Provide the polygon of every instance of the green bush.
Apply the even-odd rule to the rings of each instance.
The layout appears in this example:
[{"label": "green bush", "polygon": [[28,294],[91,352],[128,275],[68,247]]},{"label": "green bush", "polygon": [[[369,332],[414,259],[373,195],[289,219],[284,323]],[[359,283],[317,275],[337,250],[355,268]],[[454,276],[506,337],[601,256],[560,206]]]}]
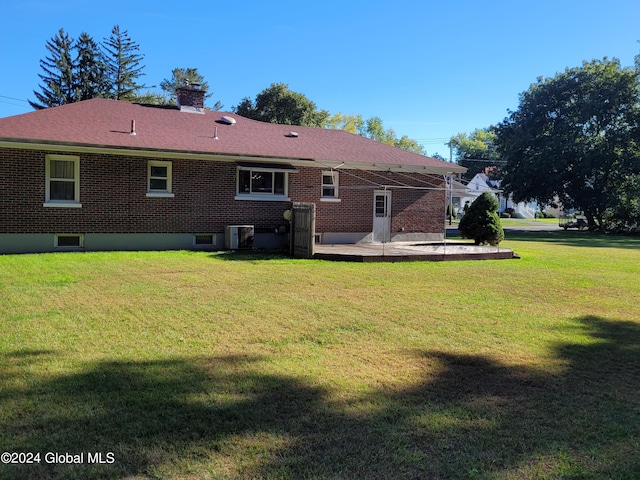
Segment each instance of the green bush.
[{"label": "green bush", "polygon": [[459,232],[463,238],[473,239],[476,245],[482,245],[487,244],[495,246],[499,244],[504,238],[504,232],[498,216],[496,212],[499,207],[498,202],[492,194],[485,192],[478,197],[470,206],[467,212],[461,220],[459,226]]},{"label": "green bush", "polygon": [[511,218],[511,214],[510,214],[506,212],[501,212],[499,215],[500,218]]}]

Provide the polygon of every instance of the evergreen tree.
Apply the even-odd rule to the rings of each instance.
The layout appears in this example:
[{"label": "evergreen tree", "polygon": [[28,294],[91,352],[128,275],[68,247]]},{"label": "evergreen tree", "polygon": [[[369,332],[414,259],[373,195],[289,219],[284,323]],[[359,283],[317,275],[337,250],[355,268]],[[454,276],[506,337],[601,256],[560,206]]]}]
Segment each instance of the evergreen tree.
[{"label": "evergreen tree", "polygon": [[[201,89],[206,92],[209,90],[209,86],[202,75],[197,70],[197,68],[174,68],[172,71],[172,77],[169,79],[164,79],[160,84],[161,89],[169,95],[170,99],[169,104],[176,104],[176,89],[180,87],[191,85],[199,85]],[[222,104],[218,100],[214,105],[213,110],[222,110]],[[205,96],[205,100],[211,97],[213,93],[207,93]]]},{"label": "evergreen tree", "polygon": [[490,192],[484,192],[472,203],[460,221],[459,226],[459,232],[463,238],[473,239],[476,245],[488,244],[494,246],[499,244],[504,238],[504,232],[499,218],[496,212],[499,207],[498,201]]},{"label": "evergreen tree", "polygon": [[51,55],[40,61],[40,65],[45,74],[38,74],[43,83],[39,85],[41,91],[33,91],[38,102],[29,100],[30,105],[35,109],[40,109],[67,104],[76,101],[76,84],[74,76],[74,62],[72,56],[72,50],[74,42],[61,28],[57,35],[47,41],[46,48]]},{"label": "evergreen tree", "polygon": [[102,53],[97,43],[87,33],[83,32],[77,41],[74,47],[77,53],[77,57],[75,63],[75,69],[76,97],[77,101],[100,97],[104,97],[108,95],[109,87],[106,76],[106,69]]},{"label": "evergreen tree", "polygon": [[110,97],[120,100],[131,100],[135,98],[136,92],[145,86],[136,83],[136,80],[143,75],[142,71],[145,66],[140,66],[140,62],[144,57],[144,55],[137,53],[140,49],[139,45],[133,42],[129,36],[127,31],[121,31],[118,25],[114,26],[110,37],[105,39],[102,45],[106,64],[106,71],[110,84]]}]

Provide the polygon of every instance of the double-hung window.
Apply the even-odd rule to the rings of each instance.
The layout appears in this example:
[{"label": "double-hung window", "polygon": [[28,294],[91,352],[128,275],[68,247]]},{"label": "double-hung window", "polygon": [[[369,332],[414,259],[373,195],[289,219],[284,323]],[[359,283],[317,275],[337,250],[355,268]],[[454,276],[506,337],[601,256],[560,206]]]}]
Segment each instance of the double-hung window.
[{"label": "double-hung window", "polygon": [[147,197],[174,197],[172,190],[172,166],[171,162],[163,161],[148,161],[147,190]]},{"label": "double-hung window", "polygon": [[45,171],[46,175],[45,196],[45,201],[44,206],[49,207],[59,207],[78,208],[82,206],[80,203],[80,160],[79,156],[50,154],[46,156],[46,162]]},{"label": "double-hung window", "polygon": [[336,171],[323,171],[322,174],[321,201],[339,201],[338,192],[338,185],[339,173]]},{"label": "double-hung window", "polygon": [[285,167],[281,168],[252,166],[253,167],[243,167],[238,167],[237,186],[237,194],[235,198],[238,200],[288,200],[288,180],[289,170]]}]

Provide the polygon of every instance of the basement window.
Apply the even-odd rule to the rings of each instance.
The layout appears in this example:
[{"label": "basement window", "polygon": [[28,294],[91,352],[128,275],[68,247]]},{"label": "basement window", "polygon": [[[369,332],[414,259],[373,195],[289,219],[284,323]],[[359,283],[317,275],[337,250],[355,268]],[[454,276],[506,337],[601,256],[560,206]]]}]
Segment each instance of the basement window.
[{"label": "basement window", "polygon": [[194,246],[204,247],[209,246],[215,246],[215,238],[213,234],[194,234]]},{"label": "basement window", "polygon": [[84,247],[84,236],[80,234],[56,234],[55,237],[54,244],[55,248],[66,249],[80,249]]}]

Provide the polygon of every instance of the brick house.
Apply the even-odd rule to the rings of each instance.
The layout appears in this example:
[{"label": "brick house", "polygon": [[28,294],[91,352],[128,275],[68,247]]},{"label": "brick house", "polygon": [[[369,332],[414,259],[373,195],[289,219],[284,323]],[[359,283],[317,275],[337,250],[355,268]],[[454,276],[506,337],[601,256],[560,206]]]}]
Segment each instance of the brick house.
[{"label": "brick house", "polygon": [[203,91],[188,89],[179,91],[178,107],[147,106],[108,99],[94,99],[0,119],[0,253],[11,253],[77,250],[222,249],[232,230],[230,226],[252,226],[253,248],[279,248],[288,243],[288,223],[284,215],[294,202],[313,202],[316,206],[316,239],[323,243],[345,243],[411,240],[442,240],[444,233],[445,175],[465,171],[462,167],[399,149],[343,131],[262,123],[233,114],[203,110]]}]

